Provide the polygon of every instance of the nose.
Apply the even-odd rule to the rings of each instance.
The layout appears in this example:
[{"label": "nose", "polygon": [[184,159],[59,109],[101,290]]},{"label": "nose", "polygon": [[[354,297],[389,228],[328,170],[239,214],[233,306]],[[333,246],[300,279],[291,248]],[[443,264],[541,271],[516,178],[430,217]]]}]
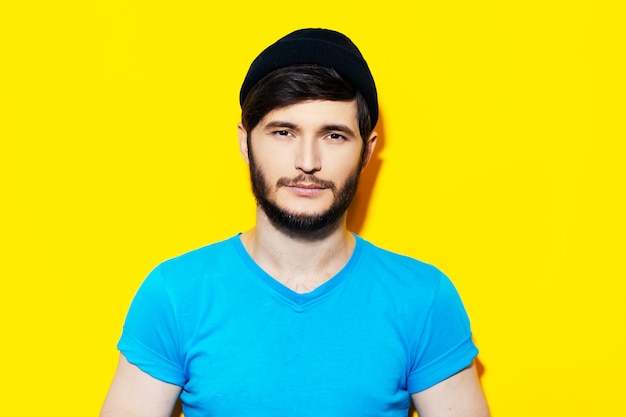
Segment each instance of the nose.
[{"label": "nose", "polygon": [[298,142],[297,153],[295,160],[295,168],[302,171],[305,173],[311,174],[321,170],[321,162],[320,151],[318,141],[311,139],[303,139]]}]

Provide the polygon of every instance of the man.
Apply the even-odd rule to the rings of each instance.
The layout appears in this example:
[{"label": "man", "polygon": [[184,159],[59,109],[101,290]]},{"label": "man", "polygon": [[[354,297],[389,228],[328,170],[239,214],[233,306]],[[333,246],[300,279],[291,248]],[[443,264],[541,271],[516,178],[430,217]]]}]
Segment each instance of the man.
[{"label": "man", "polygon": [[473,363],[477,350],[472,341],[468,319],[452,283],[434,267],[378,248],[346,230],[346,211],[355,193],[361,170],[369,163],[378,135],[372,130],[378,118],[377,92],[369,68],[356,46],[341,33],[322,29],[303,29],[287,35],[263,51],[252,64],[241,88],[242,120],[238,127],[241,156],[249,165],[253,192],[257,200],[256,227],[244,233],[162,263],[148,276],[133,300],[118,347],[122,351],[118,368],[100,416],[169,416],[179,395],[186,417],[231,416],[406,416],[412,399],[421,417],[454,416],[485,416],[489,414]]}]

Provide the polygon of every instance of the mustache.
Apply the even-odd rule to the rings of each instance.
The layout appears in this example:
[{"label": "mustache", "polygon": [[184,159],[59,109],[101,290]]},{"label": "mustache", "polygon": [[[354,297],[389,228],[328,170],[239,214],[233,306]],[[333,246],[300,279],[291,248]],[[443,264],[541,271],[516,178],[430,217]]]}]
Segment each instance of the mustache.
[{"label": "mustache", "polygon": [[334,191],[336,190],[336,186],[333,182],[324,180],[318,178],[313,175],[301,174],[294,178],[283,177],[277,180],[276,187],[287,186],[295,186],[302,183],[312,184],[316,185],[322,188],[326,188]]}]

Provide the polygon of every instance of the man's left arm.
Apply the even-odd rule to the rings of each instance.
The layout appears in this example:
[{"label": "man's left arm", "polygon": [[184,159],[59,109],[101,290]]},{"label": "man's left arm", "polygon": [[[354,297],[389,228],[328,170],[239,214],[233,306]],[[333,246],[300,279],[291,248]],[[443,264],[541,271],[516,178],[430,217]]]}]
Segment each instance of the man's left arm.
[{"label": "man's left arm", "polygon": [[474,363],[468,367],[448,378],[425,390],[411,395],[416,409],[420,417],[489,417],[490,413],[478,377]]}]

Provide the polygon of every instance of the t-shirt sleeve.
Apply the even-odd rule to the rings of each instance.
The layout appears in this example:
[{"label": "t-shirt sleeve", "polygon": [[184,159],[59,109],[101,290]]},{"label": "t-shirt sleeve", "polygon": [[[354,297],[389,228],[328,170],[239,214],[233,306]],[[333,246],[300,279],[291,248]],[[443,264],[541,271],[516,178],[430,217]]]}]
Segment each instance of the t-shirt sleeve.
[{"label": "t-shirt sleeve", "polygon": [[470,365],[478,353],[478,348],[473,344],[469,320],[461,300],[454,286],[446,276],[441,274],[439,281],[419,342],[414,362],[408,380],[408,389],[410,393],[420,392],[446,379]]},{"label": "t-shirt sleeve", "polygon": [[117,346],[120,351],[129,362],[138,366],[141,370],[162,381],[181,386],[185,383],[184,371],[180,353],[180,339],[174,306],[163,276],[161,267],[157,267],[148,276],[138,290],[132,302],[126,318],[122,334]]}]

